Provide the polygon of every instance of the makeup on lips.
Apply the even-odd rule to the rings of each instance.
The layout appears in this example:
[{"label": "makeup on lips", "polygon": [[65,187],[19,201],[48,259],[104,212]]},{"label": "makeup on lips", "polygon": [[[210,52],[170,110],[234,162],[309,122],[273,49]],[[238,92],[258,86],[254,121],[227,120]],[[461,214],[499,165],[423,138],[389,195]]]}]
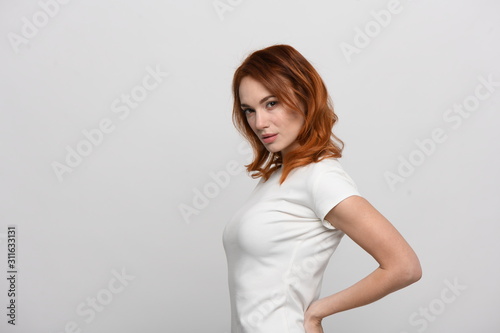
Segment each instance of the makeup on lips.
[{"label": "makeup on lips", "polygon": [[263,142],[266,143],[270,143],[274,142],[277,137],[278,134],[269,134],[267,135],[263,135],[262,138]]}]

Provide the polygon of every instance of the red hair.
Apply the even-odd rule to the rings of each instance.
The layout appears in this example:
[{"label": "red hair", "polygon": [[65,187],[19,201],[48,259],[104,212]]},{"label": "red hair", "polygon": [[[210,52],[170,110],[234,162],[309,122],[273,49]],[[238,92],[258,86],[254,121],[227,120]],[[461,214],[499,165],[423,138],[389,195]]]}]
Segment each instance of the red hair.
[{"label": "red hair", "polygon": [[[319,161],[328,157],[341,158],[344,143],[332,133],[332,129],[338,118],[333,109],[333,104],[323,81],[317,71],[299,52],[289,45],[275,45],[254,52],[248,56],[236,70],[234,74],[232,86],[234,100],[232,120],[236,128],[249,142],[253,148],[254,158],[252,162],[245,166],[252,178],[263,177],[266,182],[274,171],[283,165],[283,171],[280,180],[280,185],[284,182],[290,172],[295,168]],[[287,153],[286,164],[283,164],[281,152],[273,153],[267,150],[248,124],[245,114],[242,112],[239,91],[241,80],[248,75],[259,82],[281,102],[283,102],[289,112],[297,111],[304,116],[304,124],[297,137],[299,147]]]}]

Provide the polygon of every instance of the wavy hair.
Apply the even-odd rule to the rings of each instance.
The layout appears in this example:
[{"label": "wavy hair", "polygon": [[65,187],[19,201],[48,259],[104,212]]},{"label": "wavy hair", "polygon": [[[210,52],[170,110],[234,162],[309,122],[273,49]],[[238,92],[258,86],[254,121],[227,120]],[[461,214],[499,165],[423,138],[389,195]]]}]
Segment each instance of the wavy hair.
[{"label": "wavy hair", "polygon": [[[232,90],[234,99],[232,119],[234,125],[251,145],[254,153],[253,161],[245,166],[253,179],[263,177],[266,182],[273,172],[283,165],[283,170],[280,180],[280,185],[284,182],[291,171],[295,168],[317,162],[328,157],[340,158],[345,144],[332,133],[332,129],[338,118],[334,111],[332,102],[325,85],[317,71],[299,52],[289,45],[273,45],[250,54],[236,70],[233,77]],[[304,124],[296,139],[300,146],[289,152],[286,157],[286,161],[284,165],[281,152],[274,153],[268,151],[248,124],[245,114],[242,112],[239,91],[241,80],[248,75],[260,83],[280,101],[284,104],[288,112],[300,112],[304,118]]]}]

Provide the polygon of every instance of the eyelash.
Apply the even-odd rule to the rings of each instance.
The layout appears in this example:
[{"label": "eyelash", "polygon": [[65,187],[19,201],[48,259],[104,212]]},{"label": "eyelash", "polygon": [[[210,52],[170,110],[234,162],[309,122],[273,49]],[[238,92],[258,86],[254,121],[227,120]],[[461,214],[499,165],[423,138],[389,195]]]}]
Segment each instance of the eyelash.
[{"label": "eyelash", "polygon": [[[270,101],[266,104],[266,108],[269,104],[273,103],[275,103],[269,107],[271,108],[275,107],[278,103],[278,101]],[[248,108],[246,109],[241,109],[242,113],[247,114],[247,111],[255,112],[254,111],[253,109]]]}]

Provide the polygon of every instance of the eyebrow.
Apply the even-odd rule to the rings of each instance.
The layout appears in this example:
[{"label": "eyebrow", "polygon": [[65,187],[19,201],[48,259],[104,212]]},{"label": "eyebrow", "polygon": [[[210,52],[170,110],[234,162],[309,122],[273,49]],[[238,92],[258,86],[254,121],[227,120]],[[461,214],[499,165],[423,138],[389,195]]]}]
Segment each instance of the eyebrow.
[{"label": "eyebrow", "polygon": [[[268,95],[270,96],[265,97],[259,101],[259,104],[261,104],[265,102],[267,100],[274,97],[277,97],[273,95]],[[245,104],[241,104],[240,107],[250,107],[249,105]]]}]

